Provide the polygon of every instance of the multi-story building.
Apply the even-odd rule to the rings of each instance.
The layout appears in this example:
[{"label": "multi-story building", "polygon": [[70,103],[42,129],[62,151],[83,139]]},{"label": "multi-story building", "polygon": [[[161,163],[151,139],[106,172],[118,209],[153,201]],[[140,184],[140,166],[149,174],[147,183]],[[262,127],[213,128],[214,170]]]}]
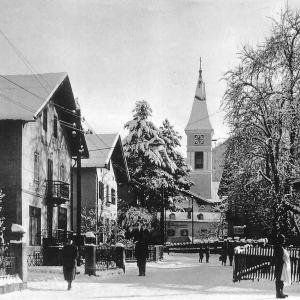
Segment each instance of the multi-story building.
[{"label": "multi-story building", "polygon": [[[12,223],[20,224],[27,230],[23,239],[29,247],[34,249],[42,244],[42,237],[51,238],[57,230],[67,231],[72,229],[71,220],[71,193],[70,193],[72,157],[77,155],[78,147],[75,141],[76,130],[72,124],[79,122],[76,113],[76,103],[67,73],[50,73],[46,74],[0,76],[0,136],[1,140],[0,147],[0,187],[5,195],[3,199],[3,209],[7,234]],[[88,151],[82,134],[82,157],[88,157]]]},{"label": "multi-story building", "polygon": [[[82,185],[81,196],[81,205],[88,213],[91,209],[95,218],[100,222],[102,229],[94,228],[94,231],[101,231],[100,242],[106,242],[111,221],[117,219],[117,208],[119,196],[118,187],[122,184],[127,184],[130,179],[125,156],[124,157],[122,142],[119,134],[88,134],[86,140],[90,155],[89,159],[82,161],[81,168],[81,181]],[[77,181],[77,173],[75,168],[73,173],[74,185],[73,193],[74,197],[74,205],[73,214],[74,226],[75,232],[77,227],[77,193],[76,189]]]}]

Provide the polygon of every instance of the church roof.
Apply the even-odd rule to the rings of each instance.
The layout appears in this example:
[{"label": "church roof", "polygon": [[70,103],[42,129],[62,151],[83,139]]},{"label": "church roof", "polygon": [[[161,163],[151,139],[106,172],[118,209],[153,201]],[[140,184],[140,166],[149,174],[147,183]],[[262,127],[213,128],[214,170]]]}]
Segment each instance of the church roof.
[{"label": "church roof", "polygon": [[200,66],[198,82],[196,90],[193,104],[191,113],[188,124],[187,125],[185,129],[185,131],[197,130],[201,129],[202,130],[209,130],[213,131],[209,118],[207,107],[206,99],[205,84],[202,79],[202,71]]}]

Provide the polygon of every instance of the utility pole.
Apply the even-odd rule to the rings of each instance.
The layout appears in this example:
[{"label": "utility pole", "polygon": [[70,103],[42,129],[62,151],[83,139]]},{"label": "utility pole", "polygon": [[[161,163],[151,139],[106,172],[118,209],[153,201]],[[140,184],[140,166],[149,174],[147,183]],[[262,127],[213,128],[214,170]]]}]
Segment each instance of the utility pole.
[{"label": "utility pole", "polygon": [[161,233],[162,237],[161,244],[164,245],[165,234],[164,233],[164,205],[165,207],[164,203],[165,199],[164,198],[164,187],[162,187],[162,194],[161,211],[160,228]]},{"label": "utility pole", "polygon": [[80,257],[81,237],[81,151],[81,111],[78,103],[76,103],[76,117],[77,115],[76,123],[76,127],[77,131],[76,134],[77,142],[76,140],[77,148],[77,244],[79,252],[79,256],[77,262],[77,266],[80,266]]}]

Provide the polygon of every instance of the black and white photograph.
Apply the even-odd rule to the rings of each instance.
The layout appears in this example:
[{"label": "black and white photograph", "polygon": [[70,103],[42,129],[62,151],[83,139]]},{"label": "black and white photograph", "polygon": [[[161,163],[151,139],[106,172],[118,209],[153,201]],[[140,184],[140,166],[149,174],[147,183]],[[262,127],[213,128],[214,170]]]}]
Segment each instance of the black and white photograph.
[{"label": "black and white photograph", "polygon": [[132,300],[229,300],[300,299],[300,0],[0,0],[0,298],[4,300]]}]

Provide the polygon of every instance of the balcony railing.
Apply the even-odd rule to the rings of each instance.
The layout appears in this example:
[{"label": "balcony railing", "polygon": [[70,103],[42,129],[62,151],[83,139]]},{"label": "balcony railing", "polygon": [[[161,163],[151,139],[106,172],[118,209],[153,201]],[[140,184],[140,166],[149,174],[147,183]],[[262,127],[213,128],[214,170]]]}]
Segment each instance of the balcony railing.
[{"label": "balcony railing", "polygon": [[48,198],[49,196],[52,200],[54,205],[58,205],[63,204],[67,201],[70,201],[70,184],[62,181],[48,181]]}]

